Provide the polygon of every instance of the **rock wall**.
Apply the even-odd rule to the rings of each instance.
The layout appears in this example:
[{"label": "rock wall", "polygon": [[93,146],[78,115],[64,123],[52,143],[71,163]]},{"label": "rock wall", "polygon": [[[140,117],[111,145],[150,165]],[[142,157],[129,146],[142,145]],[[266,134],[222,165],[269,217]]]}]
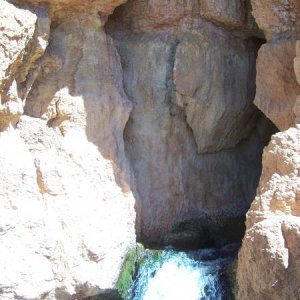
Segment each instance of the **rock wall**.
[{"label": "rock wall", "polygon": [[125,130],[126,149],[136,176],[138,209],[138,238],[147,245],[154,246],[171,243],[178,246],[193,247],[221,244],[227,242],[240,240],[244,232],[244,217],[254,196],[260,174],[261,166],[260,158],[262,150],[274,128],[253,104],[255,93],[255,66],[257,51],[261,44],[260,35],[248,13],[249,3],[242,1],[132,1],[116,9],[106,25],[107,32],[113,37],[120,55],[123,69],[125,91],[134,106]]},{"label": "rock wall", "polygon": [[[135,246],[136,238],[151,246],[173,245],[187,248],[217,245],[240,240],[244,232],[244,217],[254,196],[261,172],[261,157],[263,148],[276,128],[254,105],[257,52],[262,43],[263,34],[257,27],[251,14],[250,1],[167,0],[120,0],[0,0],[0,167],[0,300],[17,299],[82,299],[95,296],[105,297],[115,291],[122,264],[129,250]],[[270,42],[261,49],[259,54],[256,104],[281,129],[287,129],[295,120],[294,113],[300,110],[293,97],[300,94],[296,80],[289,75],[293,66],[281,57],[295,58],[294,45],[290,38],[296,34],[297,26],[287,18],[284,34],[273,27],[261,26]],[[253,1],[256,18],[263,4]],[[272,81],[269,74],[272,63],[277,71]],[[284,79],[285,86],[276,90],[276,80],[281,83]],[[285,230],[293,242],[293,231]]]},{"label": "rock wall", "polygon": [[300,291],[299,284],[300,273],[299,275],[300,217],[300,207],[299,203],[300,187],[299,171],[300,167],[299,152],[300,128],[298,127],[276,134],[264,152],[263,159],[263,171],[257,195],[247,215],[247,230],[239,256],[238,269],[239,299],[298,299]]},{"label": "rock wall", "polygon": [[257,90],[255,104],[283,131],[273,136],[263,155],[263,170],[256,196],[247,215],[247,229],[239,255],[238,270],[239,299],[298,299],[300,294],[299,280],[300,276],[299,256],[300,238],[300,145],[299,100],[300,88],[296,82],[300,83],[299,72],[299,42],[295,42],[300,35],[300,3],[296,1],[260,1],[252,0],[254,14],[259,26],[264,30],[269,42],[263,46],[259,52],[257,67]]},{"label": "rock wall", "polygon": [[122,71],[118,55],[112,41],[104,32],[103,25],[107,15],[120,2],[110,1],[107,7],[103,1],[92,1],[94,6],[85,7],[87,1],[50,1],[48,6],[21,1],[15,6],[5,0],[1,0],[0,18],[1,96],[0,119],[1,128],[0,137],[0,254],[0,299],[79,299],[108,292],[115,289],[123,261],[128,251],[135,246],[135,220],[134,199],[131,188],[131,173],[124,149],[123,132],[132,107],[123,90]]}]

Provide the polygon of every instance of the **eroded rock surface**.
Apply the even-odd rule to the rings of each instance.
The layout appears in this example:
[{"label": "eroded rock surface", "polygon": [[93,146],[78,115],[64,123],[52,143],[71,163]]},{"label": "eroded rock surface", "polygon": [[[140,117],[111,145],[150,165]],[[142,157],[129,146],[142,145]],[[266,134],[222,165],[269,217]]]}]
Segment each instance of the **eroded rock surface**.
[{"label": "eroded rock surface", "polygon": [[[162,0],[132,0],[118,8],[107,23],[107,17],[126,0],[48,0],[0,0],[0,93],[1,97],[0,116],[0,299],[51,299],[68,300],[105,295],[116,290],[116,285],[126,253],[135,246],[136,236],[148,245],[176,245],[182,247],[197,247],[222,244],[240,240],[244,230],[244,216],[254,196],[261,170],[261,152],[275,128],[253,104],[255,92],[255,63],[262,36],[251,16],[250,1]],[[273,108],[265,112],[278,127],[284,128],[299,117],[299,106],[293,97],[296,80],[289,78],[285,87],[276,93],[277,98],[263,93],[263,88],[274,83],[266,81],[257,93],[256,104]],[[265,46],[266,60],[275,48],[274,70],[281,69],[281,58],[286,52],[292,63],[294,58],[294,43]],[[261,26],[272,43],[285,34]],[[284,227],[289,240],[293,242],[295,229],[290,223]],[[288,63],[283,72],[276,77],[279,82],[294,66]],[[260,77],[264,78],[265,67],[259,62]],[[279,110],[282,98],[288,105]],[[260,4],[252,2],[257,13]],[[278,118],[273,110],[281,113]]]},{"label": "eroded rock surface", "polygon": [[299,65],[299,42],[295,41],[299,33],[300,7],[298,1],[260,1],[252,0],[255,18],[268,37],[268,43],[262,47],[259,53],[257,65],[257,90],[255,102],[262,111],[283,131],[273,136],[271,142],[264,151],[263,160],[263,169],[256,197],[247,215],[246,232],[239,255],[238,266],[238,299],[298,299],[300,294],[299,281],[300,276],[299,267],[300,226],[300,137],[299,118],[300,114]]},{"label": "eroded rock surface", "polygon": [[257,195],[247,215],[247,230],[239,256],[238,273],[239,299],[247,299],[251,298],[260,299],[298,299],[300,291],[299,282],[300,276],[299,271],[300,221],[300,179],[299,175],[300,167],[300,131],[299,127],[279,133],[272,137],[270,144],[264,151],[263,160],[263,170]]},{"label": "eroded rock surface", "polygon": [[[134,198],[132,193],[130,168],[124,152],[123,132],[131,110],[131,104],[123,91],[121,67],[119,57],[111,40],[103,31],[103,18],[96,12],[87,14],[84,10],[79,12],[69,3],[70,7],[59,14],[53,14],[53,7],[39,6],[29,6],[18,8],[5,1],[1,1],[1,37],[1,64],[0,163],[1,167],[0,184],[0,238],[1,250],[0,299],[80,299],[105,293],[114,290],[127,252],[135,245],[135,221]],[[107,4],[109,12],[120,2],[101,2],[101,6]]]},{"label": "eroded rock surface", "polygon": [[267,0],[263,1],[257,0],[251,0],[253,10],[253,14],[258,25],[264,32],[268,40],[276,40],[284,38],[293,38],[297,37],[300,29],[299,19],[300,17],[300,5],[299,1],[295,0]]},{"label": "eroded rock surface", "polygon": [[290,0],[288,1],[275,0],[261,1],[252,0],[253,13],[259,26],[262,28],[267,38],[267,44],[264,45],[259,52],[257,63],[257,91],[255,100],[255,104],[269,117],[280,130],[285,130],[294,125],[295,119],[293,112],[293,108],[296,100],[296,96],[300,93],[300,88],[293,73],[293,61],[296,55],[295,48],[295,43],[300,31],[299,23],[300,17],[300,5],[299,1]]},{"label": "eroded rock surface", "polygon": [[47,10],[43,8],[36,8],[34,11],[18,8],[6,1],[1,1],[0,24],[1,29],[0,42],[0,61],[1,59],[0,73],[0,131],[6,128],[10,125],[15,125],[18,121],[20,116],[23,112],[23,101],[19,87],[24,82],[33,63],[39,59],[46,49],[49,32],[50,21],[47,15]]},{"label": "eroded rock surface", "polygon": [[[126,93],[133,104],[133,109],[125,131],[125,137],[127,152],[136,175],[140,231],[139,238],[148,245],[177,244],[196,247],[239,240],[243,233],[243,220],[260,175],[260,153],[274,128],[253,105],[255,90],[255,63],[257,50],[260,44],[256,39],[249,38],[246,17],[238,22],[221,28],[224,18],[234,16],[240,5],[246,11],[246,2],[242,1],[236,5],[226,5],[224,0],[214,6],[202,0],[201,5],[196,1],[130,1],[123,6],[119,7],[107,23],[107,30],[113,37],[120,55],[124,74],[124,84]],[[226,14],[221,15],[217,12],[226,6]],[[212,22],[208,16],[213,14],[216,20]]]},{"label": "eroded rock surface", "polygon": [[290,40],[286,41],[284,40],[276,43],[268,43],[262,46],[259,51],[257,63],[257,90],[255,99],[255,103],[274,123],[281,130],[285,130],[294,125],[295,121],[295,116],[293,112],[293,108],[297,97],[300,93],[300,87],[297,83],[293,69],[293,62],[296,55],[295,48],[295,41]]}]

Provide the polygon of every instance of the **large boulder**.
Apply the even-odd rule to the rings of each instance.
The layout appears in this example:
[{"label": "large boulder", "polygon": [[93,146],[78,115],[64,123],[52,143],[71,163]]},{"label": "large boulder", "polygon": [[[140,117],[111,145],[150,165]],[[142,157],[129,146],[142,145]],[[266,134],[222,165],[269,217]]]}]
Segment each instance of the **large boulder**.
[{"label": "large boulder", "polygon": [[276,0],[260,1],[252,0],[256,20],[266,34],[268,42],[259,52],[257,66],[257,91],[255,103],[283,132],[274,135],[263,156],[263,169],[257,194],[247,215],[246,232],[239,255],[237,277],[239,289],[238,295],[239,299],[298,299],[300,294],[299,283],[300,276],[299,267],[300,225],[300,161],[299,157],[300,149],[300,108],[299,71],[299,43],[294,40],[299,35],[300,1],[286,1]]},{"label": "large boulder", "polygon": [[20,116],[23,112],[23,102],[20,85],[24,82],[29,70],[32,66],[42,55],[46,49],[50,26],[50,21],[47,14],[47,9],[43,8],[36,8],[34,11],[18,8],[4,0],[1,0],[0,23],[1,30],[0,39],[0,62],[1,60],[0,70],[0,131],[11,125],[15,125],[18,121]]},{"label": "large boulder", "polygon": [[256,85],[257,88],[254,102],[257,106],[267,117],[271,119],[276,126],[281,130],[286,130],[295,124],[295,116],[293,110],[297,97],[300,93],[300,87],[297,83],[293,68],[293,62],[296,55],[294,41],[281,41],[276,43],[268,43],[262,46],[258,53]]},{"label": "large boulder", "polygon": [[268,40],[273,40],[285,38],[297,37],[300,31],[300,26],[299,22],[300,16],[300,4],[298,0],[263,0],[265,1],[257,0],[251,0],[253,10],[253,14],[258,25],[264,32]]},{"label": "large boulder", "polygon": [[[0,113],[1,132],[0,137],[0,164],[1,168],[0,183],[0,238],[1,250],[0,299],[81,299],[85,297],[110,294],[117,290],[117,284],[127,252],[135,247],[135,213],[131,171],[124,152],[123,132],[131,110],[131,105],[123,90],[121,65],[112,41],[103,31],[103,19],[96,14],[70,8],[72,12],[71,17],[66,8],[58,14],[53,14],[55,8],[49,6],[50,18],[43,6],[27,6],[21,9],[1,0],[4,8],[0,13],[5,15],[0,20],[4,30],[0,32],[0,49],[5,49],[0,55],[4,56],[1,73],[1,84],[2,107],[10,107],[12,100],[20,104],[20,109],[12,115],[17,116],[15,120]],[[109,1],[108,11],[120,2]],[[50,21],[52,25],[49,34]]]},{"label": "large boulder", "polygon": [[297,299],[300,292],[299,284],[300,276],[299,270],[300,222],[300,160],[299,156],[300,150],[300,131],[299,127],[276,134],[272,139],[268,147],[264,150],[263,161],[263,171],[256,197],[247,215],[247,228],[242,247],[239,254],[238,271],[239,299]]}]

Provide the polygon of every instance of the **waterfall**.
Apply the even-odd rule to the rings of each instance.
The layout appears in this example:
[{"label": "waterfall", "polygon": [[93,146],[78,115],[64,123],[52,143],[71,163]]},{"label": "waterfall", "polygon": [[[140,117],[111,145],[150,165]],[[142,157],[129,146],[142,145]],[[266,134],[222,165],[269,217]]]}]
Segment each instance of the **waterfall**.
[{"label": "waterfall", "polygon": [[233,260],[236,247],[227,247],[219,250],[211,249],[183,252],[177,252],[173,250],[151,251],[147,249],[140,261],[136,277],[128,299],[133,300],[215,300],[223,300],[234,299],[227,276],[225,269]]}]

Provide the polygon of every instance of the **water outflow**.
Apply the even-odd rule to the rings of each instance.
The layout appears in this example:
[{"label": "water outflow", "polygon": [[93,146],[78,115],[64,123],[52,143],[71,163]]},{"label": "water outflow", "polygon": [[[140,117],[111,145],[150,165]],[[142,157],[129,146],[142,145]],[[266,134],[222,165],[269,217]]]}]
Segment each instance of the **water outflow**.
[{"label": "water outflow", "polygon": [[136,278],[128,299],[137,300],[225,300],[234,299],[228,278],[228,273],[225,268],[233,262],[232,248],[219,250],[210,249],[186,252],[177,252],[172,250],[156,251],[146,251],[141,261]]}]

